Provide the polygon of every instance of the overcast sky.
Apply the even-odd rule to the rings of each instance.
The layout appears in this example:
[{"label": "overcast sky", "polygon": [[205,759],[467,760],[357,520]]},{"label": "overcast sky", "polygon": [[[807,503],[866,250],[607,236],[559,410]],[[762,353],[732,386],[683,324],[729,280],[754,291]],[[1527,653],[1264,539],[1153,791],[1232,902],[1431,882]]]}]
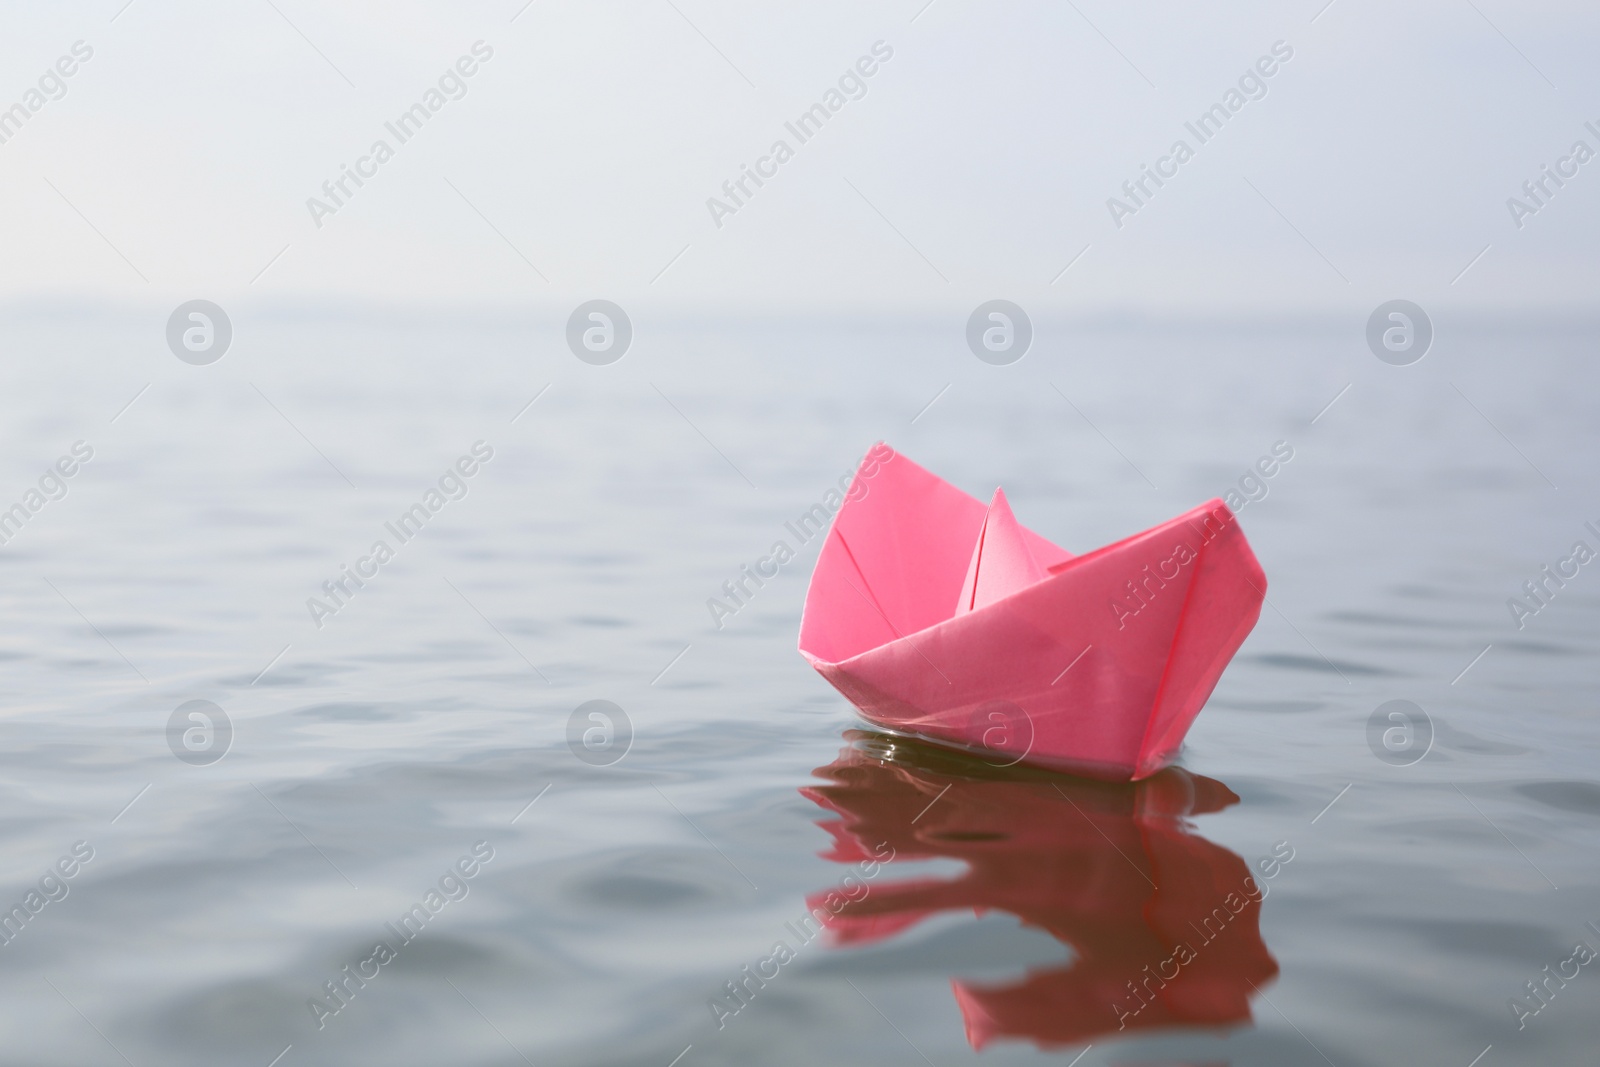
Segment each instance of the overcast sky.
[{"label": "overcast sky", "polygon": [[[42,103],[0,147],[0,298],[163,306],[199,296],[232,304],[559,307],[595,296],[702,312],[927,312],[999,296],[1068,315],[1120,310],[1231,316],[1344,313],[1393,297],[1500,312],[1586,309],[1597,287],[1600,158],[1585,164],[1518,226],[1506,202],[1583,140],[1600,152],[1600,67],[1593,60],[1600,15],[1592,4],[1483,0],[1247,2],[1124,4],[1101,0],[984,4],[963,0],[757,4],[684,0],[312,4],[306,0],[108,0],[75,5],[8,4],[0,44],[0,105]],[[479,43],[491,53],[405,144],[385,129]],[[783,139],[794,153],[719,226],[706,202]],[[315,221],[306,202],[383,138],[395,152],[333,212]],[[1277,43],[1281,57],[1217,134],[1203,144],[1184,125],[1221,102]],[[827,95],[875,44],[893,55],[838,95],[826,126],[803,144],[784,126]],[[1182,139],[1195,153],[1140,205],[1121,191]],[[93,54],[58,84],[48,72],[81,40]],[[1115,221],[1106,201],[1115,195],[1138,210]]]}]

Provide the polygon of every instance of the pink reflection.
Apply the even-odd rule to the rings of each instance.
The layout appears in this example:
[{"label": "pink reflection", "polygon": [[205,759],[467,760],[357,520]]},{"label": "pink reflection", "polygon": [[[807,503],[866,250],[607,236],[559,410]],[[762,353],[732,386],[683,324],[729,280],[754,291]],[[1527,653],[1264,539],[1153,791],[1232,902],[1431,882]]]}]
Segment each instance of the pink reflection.
[{"label": "pink reflection", "polygon": [[[841,863],[868,862],[886,841],[898,860],[949,858],[965,861],[968,872],[952,879],[924,877],[891,882],[884,874],[829,922],[829,940],[838,948],[884,940],[939,912],[970,909],[976,917],[997,908],[1071,946],[1077,958],[1066,967],[1030,971],[1017,980],[998,984],[951,982],[973,1048],[1004,1037],[1027,1039],[1042,1047],[1081,1044],[1105,1035],[1167,1027],[1227,1027],[1251,1022],[1249,994],[1279,972],[1258,931],[1262,888],[1240,856],[1192,833],[1185,817],[1222,810],[1239,800],[1224,784],[1172,767],[1138,783],[1102,783],[1021,767],[998,769],[975,758],[867,731],[852,730],[838,759],[815,773],[830,784],[801,789],[802,794],[838,817],[818,822],[835,840],[823,857]],[[817,893],[806,902],[820,908],[828,893]]]}]

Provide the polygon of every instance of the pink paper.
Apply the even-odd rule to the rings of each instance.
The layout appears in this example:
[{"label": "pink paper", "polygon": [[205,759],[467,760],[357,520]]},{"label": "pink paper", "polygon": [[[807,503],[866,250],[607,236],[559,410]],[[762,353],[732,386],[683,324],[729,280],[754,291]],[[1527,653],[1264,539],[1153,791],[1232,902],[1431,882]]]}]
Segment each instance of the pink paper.
[{"label": "pink paper", "polygon": [[1014,517],[1002,489],[997,488],[979,535],[955,611],[959,615],[990,604],[1043,579],[1046,573],[1030,551],[1023,529]]},{"label": "pink paper", "polygon": [[1217,498],[1154,528],[1077,557],[1017,523],[1002,492],[989,507],[880,443],[868,454],[856,479],[866,492],[845,500],[820,554],[806,599],[798,648],[819,672],[877,725],[988,754],[997,765],[1021,760],[1111,780],[1144,779],[1170,762],[1230,659],[1258,619],[1267,581],[1231,511]]}]

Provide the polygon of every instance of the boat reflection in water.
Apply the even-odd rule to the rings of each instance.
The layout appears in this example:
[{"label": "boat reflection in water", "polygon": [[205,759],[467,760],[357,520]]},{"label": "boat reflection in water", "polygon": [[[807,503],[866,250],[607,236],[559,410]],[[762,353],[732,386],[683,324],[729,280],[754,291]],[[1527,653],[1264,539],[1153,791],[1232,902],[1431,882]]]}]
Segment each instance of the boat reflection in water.
[{"label": "boat reflection in water", "polygon": [[[849,730],[839,759],[815,773],[829,784],[801,789],[805,796],[839,817],[818,821],[835,839],[823,858],[853,865],[892,853],[896,861],[948,858],[964,861],[969,870],[955,878],[922,877],[890,882],[884,873],[828,922],[828,939],[838,948],[879,942],[943,911],[1005,911],[1073,948],[1076,958],[1066,967],[1030,971],[1019,980],[997,985],[952,981],[972,1047],[1002,1038],[1026,1038],[1043,1047],[1082,1043],[1103,1035],[1170,1027],[1227,1027],[1251,1021],[1250,993],[1279,972],[1259,933],[1260,902],[1267,890],[1238,855],[1193,833],[1185,817],[1222,810],[1240,799],[1221,783],[1172,767],[1137,783],[1102,783],[1019,766],[999,768],[979,758],[871,731]],[[829,891],[807,898],[808,907],[820,909]]]}]

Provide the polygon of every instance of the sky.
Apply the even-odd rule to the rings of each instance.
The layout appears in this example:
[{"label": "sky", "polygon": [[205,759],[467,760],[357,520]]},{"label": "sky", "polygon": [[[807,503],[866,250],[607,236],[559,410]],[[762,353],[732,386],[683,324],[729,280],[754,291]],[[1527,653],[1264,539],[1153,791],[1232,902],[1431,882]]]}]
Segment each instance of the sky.
[{"label": "sky", "polygon": [[[199,297],[231,306],[517,312],[600,298],[689,314],[940,314],[1001,297],[1048,314],[1264,318],[1359,314],[1390,298],[1506,316],[1586,313],[1600,277],[1592,250],[1600,227],[1600,159],[1591,160],[1519,219],[1507,203],[1582,140],[1600,152],[1600,69],[1592,61],[1600,11],[1587,4],[1466,0],[1114,4],[1108,0],[982,5],[965,0],[740,4],[690,0],[312,4],[306,0],[243,0],[225,5],[177,0],[99,1],[72,5],[7,4],[0,50],[0,104],[43,102],[0,147],[0,303],[14,307],[167,306]],[[382,138],[394,151],[333,212],[307,205]],[[793,152],[730,213],[707,204],[782,139]],[[1186,128],[1245,77],[1250,96],[1204,144]],[[384,126],[440,88],[438,111],[404,144]],[[803,143],[785,126],[841,86],[826,125]],[[1135,204],[1122,189],[1147,165],[1177,170]],[[1193,158],[1160,164],[1182,138]]]}]

